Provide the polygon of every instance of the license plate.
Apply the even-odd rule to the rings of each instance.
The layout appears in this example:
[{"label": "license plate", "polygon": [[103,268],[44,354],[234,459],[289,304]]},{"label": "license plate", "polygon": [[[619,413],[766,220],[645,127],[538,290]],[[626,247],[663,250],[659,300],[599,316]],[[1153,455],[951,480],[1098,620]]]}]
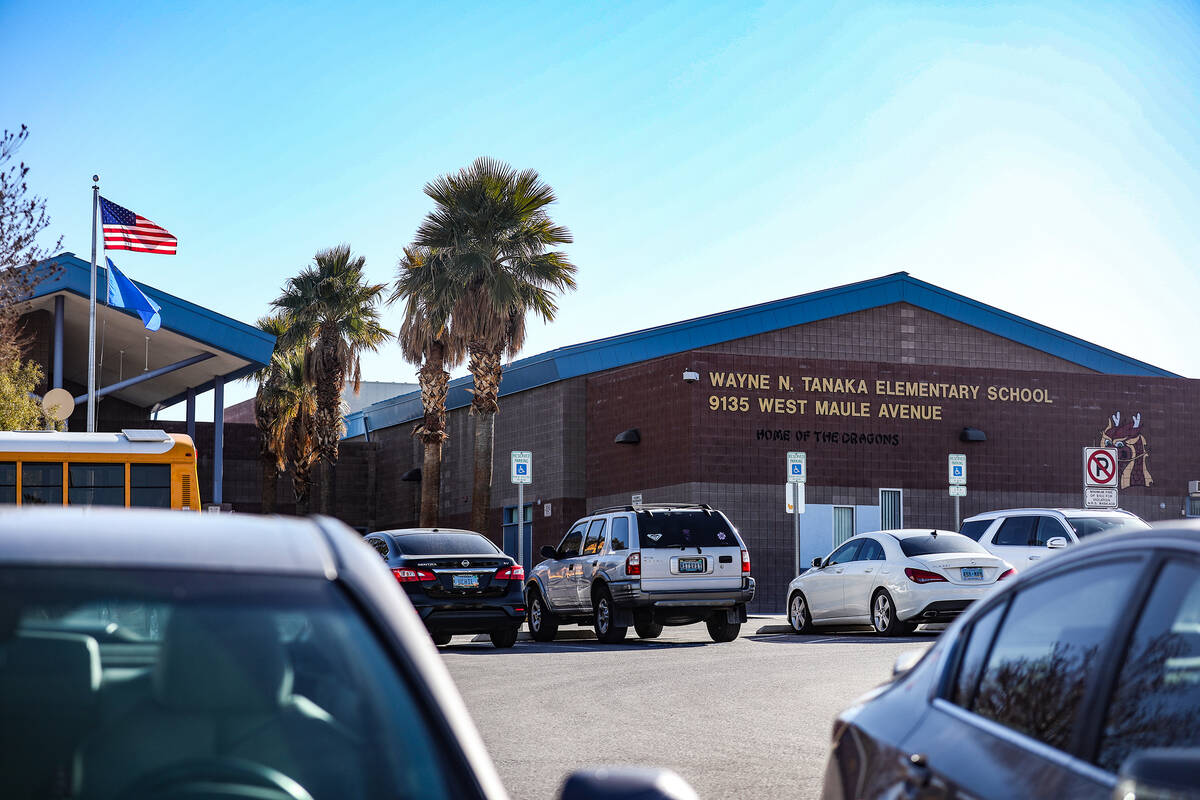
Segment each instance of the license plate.
[{"label": "license plate", "polygon": [[677,568],[680,573],[704,573],[706,565],[704,558],[679,558],[677,564]]},{"label": "license plate", "polygon": [[961,576],[963,580],[983,580],[983,568],[978,567],[961,568]]},{"label": "license plate", "polygon": [[472,574],[467,575],[461,574],[457,574],[453,576],[453,587],[460,589],[471,589],[478,588],[479,584],[479,580],[478,575]]}]

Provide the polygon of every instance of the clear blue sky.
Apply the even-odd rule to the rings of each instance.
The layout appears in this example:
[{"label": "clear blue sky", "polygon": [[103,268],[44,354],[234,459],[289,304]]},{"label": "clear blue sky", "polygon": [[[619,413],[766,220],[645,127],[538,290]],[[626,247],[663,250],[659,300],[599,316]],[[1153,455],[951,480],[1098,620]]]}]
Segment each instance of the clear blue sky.
[{"label": "clear blue sky", "polygon": [[[255,3],[101,5],[0,0],[0,127],[30,126],[30,188],[44,196],[65,249],[89,255],[90,175],[99,171],[104,195],[169,228],[181,241],[176,258],[126,254],[117,263],[135,278],[249,323],[265,312],[283,283],[323,247],[349,241],[378,282],[393,279],[397,257],[430,207],[422,184],[483,154],[537,169],[561,199],[552,212],[577,238],[569,253],[579,268],[579,291],[562,299],[559,321],[534,327],[523,354],[901,271],[1190,377],[1200,376],[1196,305],[1200,292],[1200,6],[1194,3],[675,3]],[[363,363],[368,380],[414,380],[414,370],[392,344]]]}]

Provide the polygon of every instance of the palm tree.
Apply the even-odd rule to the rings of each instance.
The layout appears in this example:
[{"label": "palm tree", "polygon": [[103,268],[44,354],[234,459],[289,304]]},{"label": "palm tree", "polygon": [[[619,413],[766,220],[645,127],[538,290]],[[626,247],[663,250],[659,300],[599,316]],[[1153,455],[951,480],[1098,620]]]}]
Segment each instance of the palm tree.
[{"label": "palm tree", "polygon": [[283,338],[286,347],[309,343],[304,358],[304,379],[316,389],[316,407],[311,427],[317,453],[323,464],[321,487],[321,511],[332,514],[332,467],[338,460],[338,442],[344,432],[342,397],[349,375],[357,394],[361,381],[360,354],[365,350],[375,351],[392,334],[380,325],[378,306],[387,285],[367,283],[364,273],[365,257],[352,257],[350,245],[344,244],[317,253],[313,263],[287,282],[282,293],[272,304],[285,318],[287,330]]},{"label": "palm tree", "polygon": [[457,285],[451,280],[445,256],[429,249],[414,246],[405,248],[391,300],[405,298],[404,318],[398,338],[404,359],[420,367],[418,374],[423,410],[423,421],[415,427],[412,435],[421,439],[423,446],[421,481],[420,526],[436,527],[439,521],[440,483],[443,444],[446,439],[446,397],[450,375],[446,368],[461,364],[465,347],[450,322],[452,309],[457,296]]},{"label": "palm tree", "polygon": [[419,227],[415,244],[445,254],[461,291],[452,311],[453,324],[467,344],[474,385],[471,413],[474,418],[474,466],[471,528],[486,532],[491,499],[494,426],[503,354],[515,355],[523,342],[526,315],[530,311],[551,322],[556,311],[554,292],[575,288],[575,268],[555,246],[572,242],[571,232],[551,220],[546,210],[557,198],[534,170],[517,171],[505,163],[482,157],[456,174],[442,176],[426,185],[424,191],[437,205]]}]

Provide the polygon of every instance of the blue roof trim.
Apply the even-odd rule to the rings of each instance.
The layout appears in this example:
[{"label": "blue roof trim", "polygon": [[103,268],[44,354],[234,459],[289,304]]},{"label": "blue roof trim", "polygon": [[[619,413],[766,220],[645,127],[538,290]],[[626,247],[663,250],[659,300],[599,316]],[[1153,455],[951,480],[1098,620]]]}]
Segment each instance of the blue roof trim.
[{"label": "blue roof trim", "polygon": [[[1105,374],[1177,377],[1181,376],[911,277],[905,271],[815,292],[555,349],[514,362],[504,371],[499,394],[511,394],[561,380],[772,331],[901,302],[905,302]],[[346,417],[348,437],[418,419],[422,413],[418,391],[375,403]],[[447,402],[448,410],[470,404],[471,377],[463,377],[451,382]]]},{"label": "blue roof trim", "polygon": [[[138,281],[133,282],[162,307],[161,319],[163,328],[251,362],[258,367],[268,364],[274,349],[275,337],[259,329],[184,300]],[[57,265],[61,268],[55,276],[38,284],[30,300],[67,290],[86,299],[90,296],[90,263],[66,251],[42,263]],[[97,266],[97,285],[98,303],[102,303],[107,271],[105,267]],[[120,313],[129,313],[115,308]]]}]

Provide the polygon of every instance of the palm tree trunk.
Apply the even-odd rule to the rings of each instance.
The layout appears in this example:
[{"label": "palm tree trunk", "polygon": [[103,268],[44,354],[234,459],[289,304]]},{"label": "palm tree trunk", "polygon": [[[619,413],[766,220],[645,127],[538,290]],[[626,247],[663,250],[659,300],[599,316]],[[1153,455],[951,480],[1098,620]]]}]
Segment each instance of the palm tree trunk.
[{"label": "palm tree trunk", "polygon": [[440,478],[443,444],[441,440],[425,439],[420,492],[420,518],[419,526],[424,527],[437,527],[439,522],[440,500]]},{"label": "palm tree trunk", "polygon": [[421,424],[415,428],[413,434],[421,439],[424,446],[420,498],[420,526],[425,527],[436,527],[439,521],[440,501],[440,478],[443,444],[446,438],[446,403],[449,375],[444,369],[444,346],[435,340],[429,347],[425,363],[418,374],[421,391],[424,416]]},{"label": "palm tree trunk", "polygon": [[268,453],[260,453],[261,490],[261,505],[260,514],[274,514],[279,472],[275,457]]},{"label": "palm tree trunk", "polygon": [[469,368],[474,378],[474,392],[471,409],[475,421],[474,426],[473,459],[474,463],[471,530],[487,535],[493,473],[495,415],[498,410],[498,390],[502,366],[501,359],[502,347],[490,347],[480,342],[471,342]]},{"label": "palm tree trunk", "polygon": [[320,495],[320,513],[329,516],[335,516],[334,501],[334,465],[328,461],[321,460]]}]

